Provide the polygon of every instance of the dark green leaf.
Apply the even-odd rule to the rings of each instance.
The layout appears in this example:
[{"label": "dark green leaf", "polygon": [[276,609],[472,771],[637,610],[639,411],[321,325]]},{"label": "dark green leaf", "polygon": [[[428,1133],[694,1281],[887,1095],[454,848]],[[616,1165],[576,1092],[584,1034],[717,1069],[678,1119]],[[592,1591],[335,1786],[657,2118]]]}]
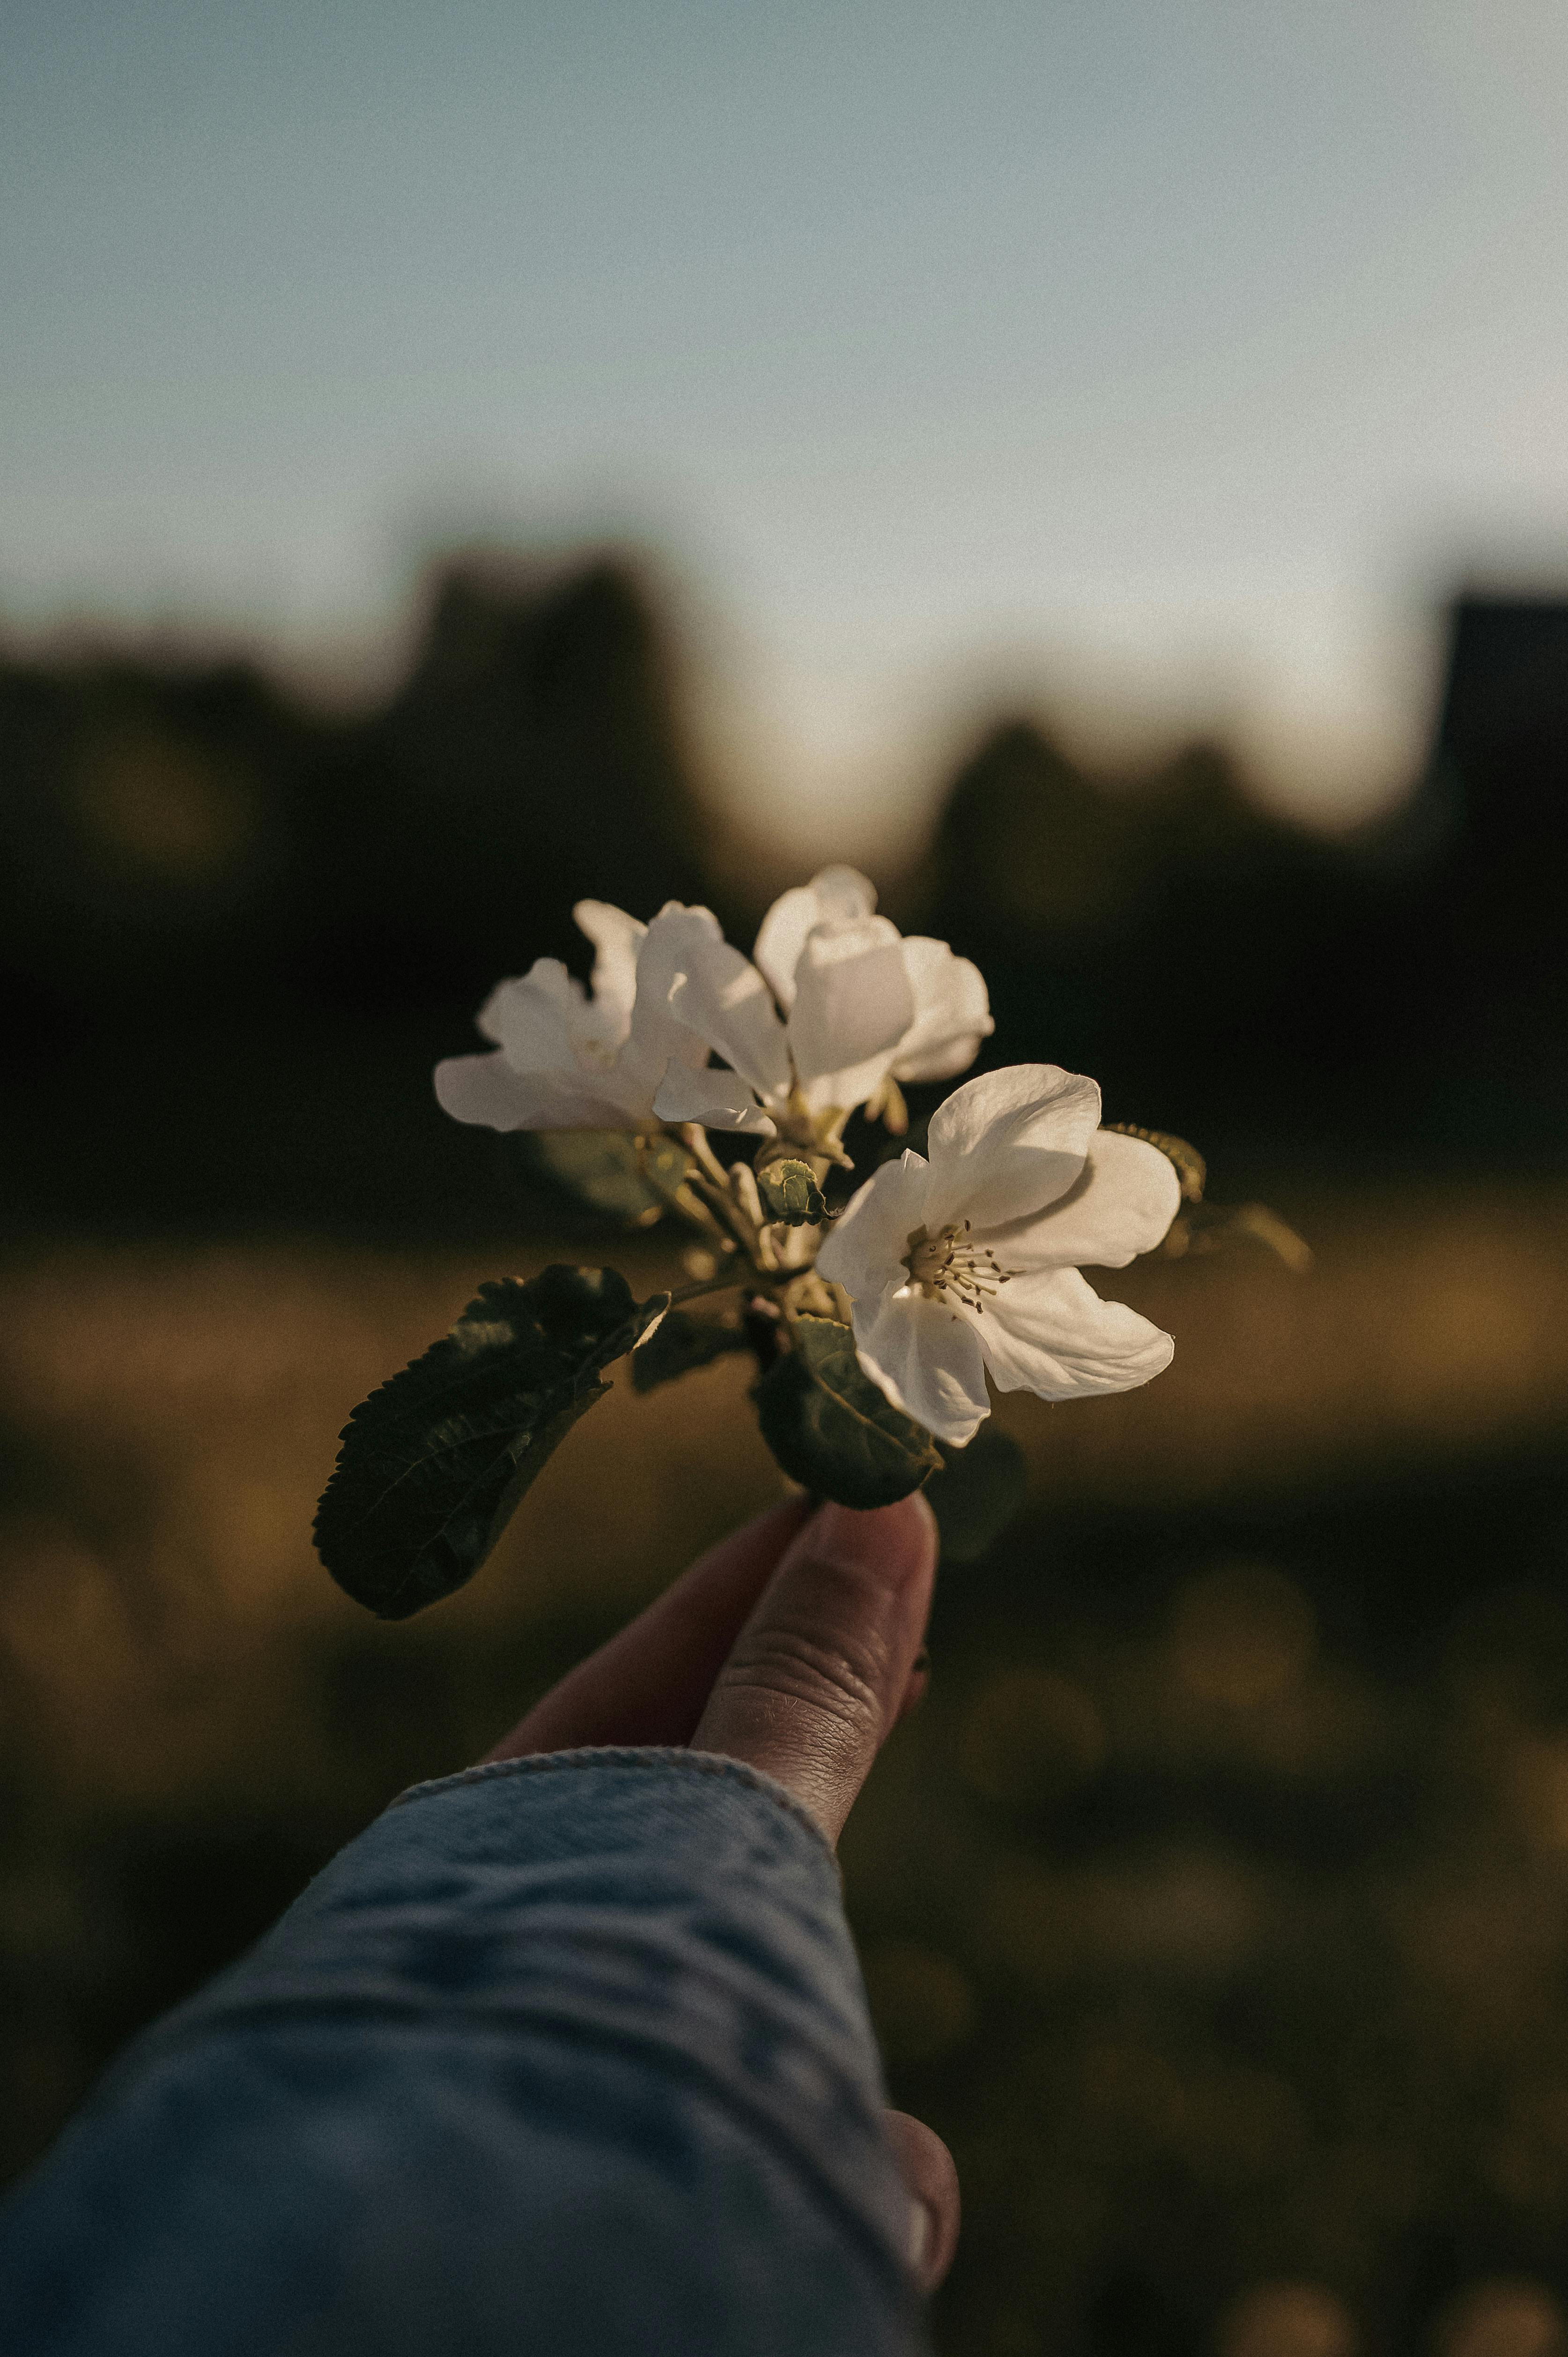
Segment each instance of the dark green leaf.
[{"label": "dark green leaf", "polygon": [[700,1320],[679,1309],[671,1309],[632,1356],[630,1363],[633,1387],[640,1394],[709,1363],[722,1355],[748,1349],[746,1334],[739,1326],[725,1326],[713,1320]]},{"label": "dark green leaf", "polygon": [[660,1134],[644,1138],[621,1131],[564,1130],[520,1134],[516,1150],[526,1170],[594,1211],[627,1227],[646,1227],[659,1220],[687,1174],[691,1157],[677,1139]]},{"label": "dark green leaf", "polygon": [[811,1491],[849,1506],[866,1509],[890,1503],[918,1489],[941,1463],[929,1433],[894,1407],[859,1365],[850,1328],[832,1319],[803,1316],[789,1327],[793,1348],[775,1363],[756,1389],[762,1434],[783,1469]]},{"label": "dark green leaf", "polygon": [[314,1533],[322,1562],[345,1591],[384,1619],[403,1619],[460,1587],[485,1561],[536,1473],[575,1419],[610,1387],[600,1380],[602,1368],[628,1351],[669,1301],[664,1294],[639,1305],[618,1272],[553,1265],[531,1279],[487,1283],[451,1331],[360,1405],[344,1431],[337,1467],[318,1508]]},{"label": "dark green leaf", "polygon": [[792,1158],[773,1162],[757,1173],[757,1189],[766,1219],[791,1226],[819,1223],[826,1214],[825,1198],[811,1168],[803,1161]]},{"label": "dark green leaf", "polygon": [[943,1561],[963,1565],[978,1560],[1023,1507],[1027,1490],[1026,1462],[1015,1440],[987,1423],[963,1448],[942,1447],[943,1467],[928,1482],[926,1492],[938,1519]]}]

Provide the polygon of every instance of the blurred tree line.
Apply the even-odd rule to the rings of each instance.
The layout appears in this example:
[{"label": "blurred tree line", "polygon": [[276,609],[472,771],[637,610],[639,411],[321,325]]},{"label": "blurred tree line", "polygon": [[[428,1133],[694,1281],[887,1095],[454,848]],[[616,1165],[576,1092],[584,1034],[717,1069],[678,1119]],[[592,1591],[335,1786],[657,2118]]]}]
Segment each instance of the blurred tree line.
[{"label": "blurred tree line", "polygon": [[[6,1118],[0,1183],[19,1223],[136,1230],[287,1225],[450,1234],[504,1217],[502,1193],[473,1183],[495,1145],[441,1121],[428,1092],[429,1063],[472,1042],[471,1017],[494,980],[549,953],[584,964],[569,907],[585,892],[650,914],[667,897],[710,900],[742,940],[759,912],[727,894],[684,731],[675,657],[640,579],[610,558],[546,574],[520,562],[466,557],[437,569],[407,673],[378,709],[347,718],[311,708],[253,665],[90,651],[0,660],[0,954]],[[1428,763],[1394,816],[1345,839],[1314,837],[1262,811],[1223,746],[1196,743],[1139,779],[1088,775],[1030,718],[1002,719],[953,779],[928,854],[892,910],[976,958],[990,981],[998,1023],[990,1060],[1045,1058],[1097,1074],[1113,1115],[1187,1131],[1224,1161],[1230,1186],[1265,1183],[1272,1170],[1518,1168],[1552,1159],[1568,1140],[1568,969],[1557,915],[1568,787],[1568,607],[1465,597],[1454,608],[1448,683]]]}]

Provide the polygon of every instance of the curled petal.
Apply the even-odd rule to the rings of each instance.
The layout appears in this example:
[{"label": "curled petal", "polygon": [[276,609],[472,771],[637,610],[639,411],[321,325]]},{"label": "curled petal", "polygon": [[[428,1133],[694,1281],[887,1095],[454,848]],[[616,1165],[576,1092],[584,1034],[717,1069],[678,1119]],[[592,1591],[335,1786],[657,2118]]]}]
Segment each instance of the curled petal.
[{"label": "curled petal", "polygon": [[929,1123],[928,1146],[932,1175],[929,1203],[931,1227],[967,1216],[976,1230],[989,1230],[1038,1211],[1065,1194],[1078,1179],[1100,1119],[1101,1093],[1094,1081],[1044,1063],[1007,1067],[970,1081],[946,1099]]},{"label": "curled petal", "polygon": [[1091,1139],[1085,1167],[1073,1187],[1036,1216],[991,1234],[1003,1262],[1029,1269],[1059,1266],[1120,1267],[1162,1243],[1180,1206],[1178,1176],[1166,1156],[1142,1140],[1101,1129]]},{"label": "curled petal", "polygon": [[569,1069],[576,1062],[572,1041],[584,1033],[589,1014],[585,991],[558,959],[539,959],[525,976],[501,981],[492,991],[476,1018],[478,1029],[505,1051],[521,1070],[534,1067]]},{"label": "curled petal", "polygon": [[696,967],[725,947],[717,919],[704,907],[668,902],[652,920],[639,948],[637,967],[638,995],[649,1008],[667,1014],[670,991],[677,976]]},{"label": "curled petal", "polygon": [[754,948],[754,960],[786,1014],[794,1003],[797,968],[809,934],[820,924],[850,921],[872,914],[877,895],[867,878],[851,867],[840,865],[824,867],[805,886],[789,889],[772,904],[762,921]]},{"label": "curled petal", "polygon": [[595,946],[596,955],[590,982],[596,1009],[601,1011],[605,1035],[618,1045],[629,1032],[637,984],[638,953],[648,929],[642,923],[613,905],[585,899],[574,906],[573,916],[578,927]]},{"label": "curled petal", "polygon": [[1028,1390],[1046,1399],[1058,1400],[1121,1392],[1144,1383],[1168,1366],[1175,1351],[1173,1339],[1124,1304],[1101,1299],[1076,1269],[1058,1266],[1013,1277],[990,1300],[974,1327],[993,1379],[1000,1390]]},{"label": "curled petal", "polygon": [[650,1107],[667,1071],[673,1065],[700,1070],[708,1062],[708,1045],[676,1017],[668,1002],[675,980],[693,962],[722,941],[716,920],[707,909],[668,902],[646,931],[637,951],[636,988],[628,1038],[621,1052],[619,1068],[628,1088],[635,1088]]},{"label": "curled petal", "polygon": [[924,1224],[928,1166],[918,1154],[906,1150],[898,1161],[886,1163],[860,1188],[828,1232],[818,1256],[818,1271],[826,1280],[843,1286],[856,1305],[875,1305],[909,1281],[905,1261],[911,1234]]},{"label": "curled petal", "polygon": [[964,1446],[990,1411],[980,1339],[967,1318],[918,1294],[905,1291],[888,1297],[872,1318],[854,1319],[855,1344],[860,1362],[893,1404],[950,1446]]},{"label": "curled petal", "polygon": [[912,1024],[901,1040],[891,1069],[894,1079],[913,1083],[947,1079],[966,1069],[993,1028],[986,986],[977,966],[955,955],[947,943],[925,937],[909,937],[904,942],[905,962],[917,1007]]},{"label": "curled petal", "polygon": [[702,944],[685,971],[678,974],[669,995],[669,1006],[676,1017],[731,1066],[759,1097],[781,1102],[788,1097],[791,1076],[786,1034],[762,975],[749,961],[720,939]]},{"label": "curled petal", "polygon": [[434,1078],[436,1098],[445,1112],[460,1121],[498,1130],[630,1127],[648,1118],[650,1107],[639,1112],[625,1105],[609,1078],[575,1067],[562,1071],[518,1071],[504,1051],[448,1059],[436,1065]]},{"label": "curled petal", "polygon": [[710,1127],[770,1136],[776,1134],[775,1125],[734,1072],[719,1068],[693,1069],[688,1065],[671,1064],[664,1074],[654,1099],[653,1109],[658,1118],[668,1123],[698,1122]]},{"label": "curled petal", "polygon": [[871,915],[850,923],[819,925],[809,936],[796,971],[796,997],[788,1026],[789,1042],[800,1082],[812,1103],[854,1106],[874,1092],[886,1075],[890,1054],[914,1020],[914,999],[905,968],[902,940],[889,921]]}]

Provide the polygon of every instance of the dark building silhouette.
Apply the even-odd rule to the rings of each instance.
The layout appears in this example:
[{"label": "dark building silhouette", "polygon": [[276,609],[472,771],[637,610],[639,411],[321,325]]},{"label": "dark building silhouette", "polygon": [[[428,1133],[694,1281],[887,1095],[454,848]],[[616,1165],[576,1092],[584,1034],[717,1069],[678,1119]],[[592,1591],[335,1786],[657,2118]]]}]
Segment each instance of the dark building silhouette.
[{"label": "dark building silhouette", "polygon": [[1568,602],[1552,598],[1509,599],[1468,596],[1455,606],[1449,663],[1428,791],[1444,813],[1453,869],[1451,931],[1446,941],[1455,1037],[1487,1061],[1505,1098],[1504,1114],[1539,1104],[1560,1141],[1568,1143]]}]

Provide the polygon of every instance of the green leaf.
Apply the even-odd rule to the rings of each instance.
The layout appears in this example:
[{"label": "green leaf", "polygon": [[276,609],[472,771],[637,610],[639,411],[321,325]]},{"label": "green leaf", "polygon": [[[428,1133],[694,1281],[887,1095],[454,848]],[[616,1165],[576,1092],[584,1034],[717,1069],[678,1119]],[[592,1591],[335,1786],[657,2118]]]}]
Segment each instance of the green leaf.
[{"label": "green leaf", "polygon": [[742,1328],[696,1319],[682,1309],[671,1309],[633,1353],[630,1363],[633,1389],[640,1394],[702,1367],[728,1353],[745,1351],[750,1346]]},{"label": "green leaf", "polygon": [[770,1222],[794,1226],[820,1223],[826,1215],[826,1201],[811,1167],[800,1159],[790,1158],[773,1162],[757,1172],[757,1189],[765,1217]]},{"label": "green leaf", "polygon": [[891,1503],[918,1488],[942,1462],[929,1432],[893,1406],[859,1365],[851,1329],[836,1320],[807,1316],[793,1321],[789,1331],[794,1347],[773,1364],[755,1392],[762,1434],[782,1469],[811,1491],[848,1506],[865,1509]]},{"label": "green leaf", "polygon": [[1027,1491],[1026,1465],[1022,1450],[1011,1437],[987,1423],[963,1448],[942,1447],[943,1465],[927,1484],[927,1495],[938,1518],[943,1562],[968,1564],[980,1558],[1023,1507]]},{"label": "green leaf", "polygon": [[623,1131],[565,1130],[519,1134],[515,1150],[526,1171],[624,1227],[648,1227],[661,1218],[690,1168],[691,1157],[678,1140],[660,1133],[644,1138]]},{"label": "green leaf", "polygon": [[385,1620],[403,1619],[460,1587],[487,1560],[525,1491],[572,1424],[611,1386],[599,1380],[603,1367],[629,1350],[668,1304],[668,1294],[638,1304],[618,1272],[554,1265],[530,1280],[508,1279],[486,1283],[450,1332],[361,1404],[344,1430],[337,1467],[318,1506],[314,1533],[322,1562],[345,1591]]}]

